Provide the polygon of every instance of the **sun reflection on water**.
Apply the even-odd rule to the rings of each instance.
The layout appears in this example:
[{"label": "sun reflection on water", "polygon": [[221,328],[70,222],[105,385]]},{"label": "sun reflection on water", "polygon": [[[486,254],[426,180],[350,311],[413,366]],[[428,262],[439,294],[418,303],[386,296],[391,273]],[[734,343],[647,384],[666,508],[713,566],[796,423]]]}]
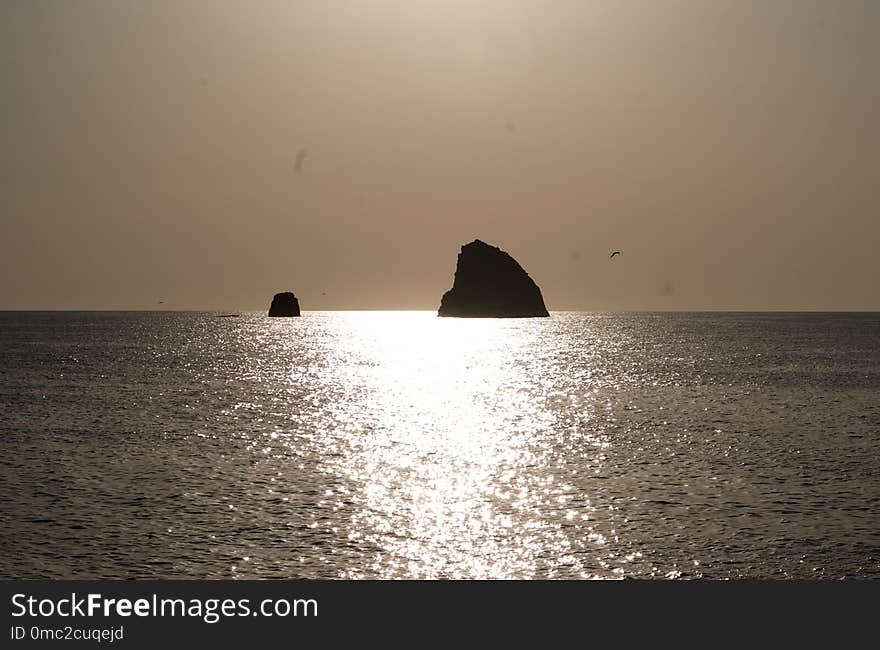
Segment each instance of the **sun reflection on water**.
[{"label": "sun reflection on water", "polygon": [[[553,378],[545,375],[546,366],[534,354],[538,340],[551,324],[525,321],[440,319],[428,312],[359,314],[356,327],[338,340],[339,354],[347,360],[345,379],[351,394],[359,396],[350,415],[339,414],[338,420],[353,419],[359,423],[342,437],[334,436],[339,445],[325,460],[325,470],[339,473],[358,487],[348,539],[371,550],[372,556],[364,565],[344,569],[341,577],[472,578],[553,577],[561,572],[567,577],[594,577],[583,561],[589,547],[602,546],[603,536],[589,531],[589,503],[582,493],[555,472],[554,446],[571,431],[560,430],[557,416],[545,406],[552,395]],[[607,443],[582,436],[577,442],[594,451]]]}]

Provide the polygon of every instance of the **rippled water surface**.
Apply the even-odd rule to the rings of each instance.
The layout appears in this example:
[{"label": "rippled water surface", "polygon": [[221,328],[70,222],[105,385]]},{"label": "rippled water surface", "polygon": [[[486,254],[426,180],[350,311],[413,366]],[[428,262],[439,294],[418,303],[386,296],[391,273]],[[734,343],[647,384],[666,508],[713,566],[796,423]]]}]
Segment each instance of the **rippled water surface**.
[{"label": "rippled water surface", "polygon": [[259,313],[224,319],[209,313],[0,313],[0,544],[0,576],[78,578],[384,578],[851,577],[880,578],[880,314],[619,314],[555,313],[551,319],[500,320],[440,319],[431,312],[307,312],[301,319],[270,319]]}]

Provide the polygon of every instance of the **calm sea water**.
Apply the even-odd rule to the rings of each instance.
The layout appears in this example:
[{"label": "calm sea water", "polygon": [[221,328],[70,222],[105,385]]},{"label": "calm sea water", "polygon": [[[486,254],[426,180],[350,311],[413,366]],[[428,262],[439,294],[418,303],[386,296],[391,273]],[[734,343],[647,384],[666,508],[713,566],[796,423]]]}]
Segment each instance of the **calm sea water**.
[{"label": "calm sea water", "polygon": [[622,314],[556,313],[549,320],[443,320],[428,312],[325,312],[294,319],[270,319],[258,313],[223,319],[212,313],[0,313],[0,576],[7,578],[616,578],[621,577],[880,578],[880,314]]}]

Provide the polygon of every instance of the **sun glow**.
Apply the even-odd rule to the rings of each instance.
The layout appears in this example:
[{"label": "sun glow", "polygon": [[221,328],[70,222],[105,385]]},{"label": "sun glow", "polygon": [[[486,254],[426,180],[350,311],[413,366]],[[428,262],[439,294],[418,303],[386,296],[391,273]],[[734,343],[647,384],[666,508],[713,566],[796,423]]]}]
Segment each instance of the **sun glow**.
[{"label": "sun glow", "polygon": [[[533,575],[549,561],[543,554],[549,546],[555,549],[553,560],[582,576],[590,577],[572,553],[581,540],[569,538],[557,523],[538,513],[554,500],[563,505],[572,489],[546,470],[554,463],[538,434],[555,428],[552,414],[542,406],[543,396],[523,388],[547,378],[529,377],[534,368],[530,355],[536,328],[523,328],[522,321],[486,319],[439,319],[434,312],[377,312],[352,315],[351,337],[340,338],[341,355],[349,359],[348,387],[368,403],[371,417],[359,423],[361,431],[350,434],[340,454],[330,458],[327,469],[341,474],[358,486],[359,501],[352,525],[358,540],[375,548],[371,574],[386,577],[468,577],[500,578]],[[361,577],[369,574],[352,569],[346,577]],[[561,509],[558,518],[565,521],[566,509]]]}]

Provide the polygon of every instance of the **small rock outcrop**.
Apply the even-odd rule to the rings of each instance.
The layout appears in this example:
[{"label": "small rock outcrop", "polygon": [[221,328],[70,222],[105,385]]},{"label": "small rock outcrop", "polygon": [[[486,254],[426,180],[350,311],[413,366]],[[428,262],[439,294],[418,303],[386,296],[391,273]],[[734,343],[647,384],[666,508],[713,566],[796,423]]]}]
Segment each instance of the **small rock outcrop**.
[{"label": "small rock outcrop", "polygon": [[298,300],[294,294],[290,292],[279,293],[274,295],[269,311],[268,316],[273,317],[299,317],[301,314]]},{"label": "small rock outcrop", "polygon": [[505,252],[480,240],[476,240],[463,246],[459,255],[452,289],[446,292],[442,297],[437,315],[447,317],[487,317],[504,318],[549,317],[540,289],[515,259]]}]

